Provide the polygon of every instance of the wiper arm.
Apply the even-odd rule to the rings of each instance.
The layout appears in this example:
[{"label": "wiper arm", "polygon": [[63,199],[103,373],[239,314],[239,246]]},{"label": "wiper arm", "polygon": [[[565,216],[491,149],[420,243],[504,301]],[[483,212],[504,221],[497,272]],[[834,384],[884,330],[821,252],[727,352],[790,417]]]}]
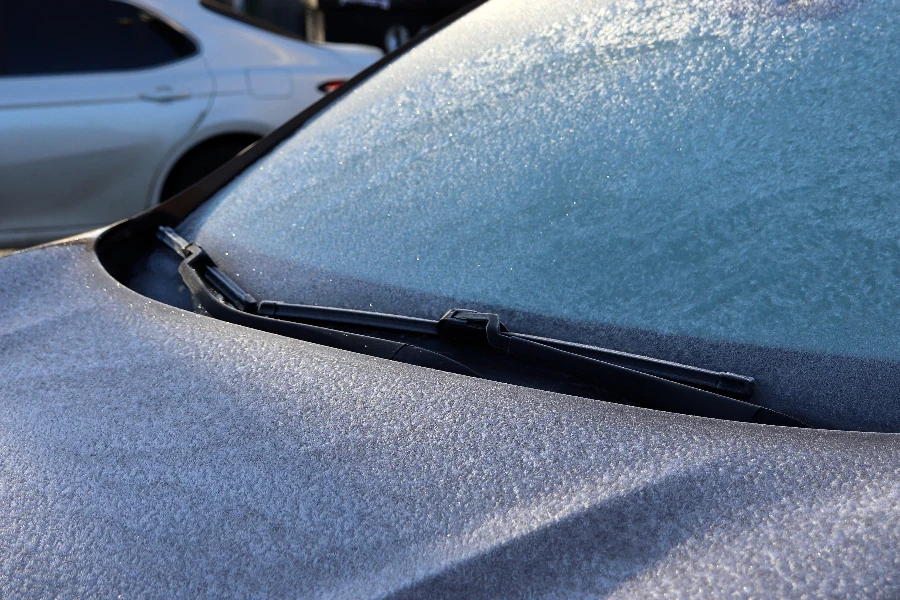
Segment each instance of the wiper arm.
[{"label": "wiper arm", "polygon": [[545,367],[574,376],[643,406],[673,412],[732,420],[789,426],[806,427],[803,422],[764,407],[741,400],[750,394],[754,382],[752,378],[730,373],[722,373],[630,354],[511,332],[502,325],[497,314],[452,308],[439,321],[363,311],[256,300],[225,274],[199,246],[183,239],[173,229],[162,226],[157,236],[183,258],[179,272],[196,301],[214,317],[278,334],[374,356],[475,376],[480,376],[464,365],[440,354],[411,345],[309,324],[318,323],[432,336],[457,342],[487,345],[508,355],[533,360]]},{"label": "wiper arm", "polygon": [[300,323],[279,320],[255,314],[258,302],[217,267],[208,254],[197,245],[185,240],[169,227],[161,226],[156,236],[184,258],[179,267],[179,273],[197,303],[212,316],[222,320],[273,333],[363,354],[478,377],[477,373],[456,361],[434,352],[406,343],[398,342]]}]

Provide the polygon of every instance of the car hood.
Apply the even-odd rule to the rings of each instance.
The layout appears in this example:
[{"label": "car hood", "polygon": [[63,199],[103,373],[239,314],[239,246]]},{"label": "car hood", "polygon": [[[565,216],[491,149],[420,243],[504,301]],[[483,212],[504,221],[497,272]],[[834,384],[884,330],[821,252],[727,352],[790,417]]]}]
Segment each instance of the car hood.
[{"label": "car hood", "polygon": [[0,403],[0,520],[4,546],[0,595],[8,597],[140,595],[149,597],[250,596],[345,597],[694,596],[897,595],[897,551],[900,540],[900,446],[896,435],[783,429],[668,414],[479,380],[339,351],[228,324],[149,300],[115,282],[99,265],[89,237],[0,258]]}]

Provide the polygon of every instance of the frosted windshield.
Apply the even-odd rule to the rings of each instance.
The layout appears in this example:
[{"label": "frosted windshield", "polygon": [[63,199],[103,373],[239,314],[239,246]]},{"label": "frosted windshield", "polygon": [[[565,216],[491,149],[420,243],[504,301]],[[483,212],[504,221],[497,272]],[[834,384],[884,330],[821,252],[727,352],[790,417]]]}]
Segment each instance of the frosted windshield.
[{"label": "frosted windshield", "polygon": [[574,321],[602,323],[680,335],[852,355],[900,357],[900,31],[900,1],[755,2],[493,0],[389,66],[324,113],[194,214],[184,227],[249,289],[268,298],[436,317],[444,303],[491,305]]}]

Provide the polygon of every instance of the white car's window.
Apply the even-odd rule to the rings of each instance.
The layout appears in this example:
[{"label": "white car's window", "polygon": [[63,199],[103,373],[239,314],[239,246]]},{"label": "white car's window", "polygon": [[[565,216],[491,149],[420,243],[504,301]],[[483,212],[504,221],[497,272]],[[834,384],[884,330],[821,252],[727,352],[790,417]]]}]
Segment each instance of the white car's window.
[{"label": "white car's window", "polygon": [[196,213],[184,228],[246,287],[262,297],[435,317],[448,303],[512,309],[568,321],[598,323],[698,338],[864,357],[900,358],[900,48],[900,5],[896,0],[778,2],[774,0],[697,1],[673,0],[618,1],[494,0],[386,69],[316,119]]},{"label": "white car's window", "polygon": [[192,41],[147,11],[126,3],[110,0],[29,0],[20,2],[4,2],[0,21],[2,47],[0,73],[11,76],[21,76],[130,70],[164,64],[192,55],[197,51]]}]

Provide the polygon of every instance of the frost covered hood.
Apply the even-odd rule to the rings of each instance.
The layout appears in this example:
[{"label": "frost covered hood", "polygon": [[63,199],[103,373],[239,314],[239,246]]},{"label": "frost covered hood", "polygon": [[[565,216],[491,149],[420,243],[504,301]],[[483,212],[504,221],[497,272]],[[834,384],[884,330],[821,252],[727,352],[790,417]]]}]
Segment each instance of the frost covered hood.
[{"label": "frost covered hood", "polygon": [[900,521],[900,445],[894,435],[780,429],[678,416],[514,387],[360,356],[245,329],[153,302],[117,284],[101,269],[87,241],[19,253],[0,259],[0,404],[0,534],[3,538],[0,589],[2,597],[94,596],[197,597],[457,597],[705,595],[895,595]]}]

